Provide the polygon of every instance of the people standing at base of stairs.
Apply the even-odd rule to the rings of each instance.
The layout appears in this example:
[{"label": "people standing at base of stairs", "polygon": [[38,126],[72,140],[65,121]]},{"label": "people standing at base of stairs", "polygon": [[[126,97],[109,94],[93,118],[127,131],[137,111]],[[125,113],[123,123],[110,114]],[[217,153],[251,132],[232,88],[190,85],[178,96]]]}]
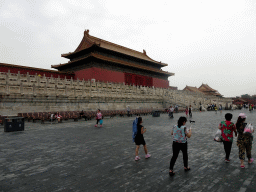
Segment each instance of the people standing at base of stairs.
[{"label": "people standing at base of stairs", "polygon": [[218,109],[216,104],[215,103],[214,109],[216,114],[217,114]]},{"label": "people standing at base of stairs", "polygon": [[175,112],[178,113],[178,105],[176,103],[175,108]]},{"label": "people standing at base of stairs", "polygon": [[188,113],[189,111],[187,106],[186,107],[185,112],[187,119],[188,117]]},{"label": "people standing at base of stairs", "polygon": [[220,113],[222,113],[222,105],[220,103],[219,108]]},{"label": "people standing at base of stairs", "polygon": [[80,112],[80,118],[85,118],[85,122],[87,120],[87,116],[85,114],[83,110]]},{"label": "people standing at base of stairs", "polygon": [[226,163],[229,163],[230,161],[229,156],[230,156],[233,140],[233,132],[235,132],[235,136],[237,136],[237,133],[235,125],[231,121],[231,120],[233,116],[231,113],[228,113],[224,115],[226,120],[221,122],[219,125],[219,129],[221,130],[221,138],[223,142],[225,153],[226,154],[225,159]]},{"label": "people standing at base of stairs", "polygon": [[127,116],[130,117],[130,108],[131,107],[127,106]]},{"label": "people standing at base of stairs", "polygon": [[96,122],[97,120],[95,127],[99,126],[98,125],[98,123],[100,123],[100,127],[102,127],[103,121],[102,119],[103,117],[99,108],[97,111],[96,118]]},{"label": "people standing at base of stairs", "polygon": [[173,146],[172,144],[173,155],[170,162],[169,173],[170,176],[172,176],[176,173],[173,170],[173,168],[178,157],[180,149],[182,151],[183,155],[184,171],[189,171],[190,169],[190,167],[188,167],[188,157],[187,148],[188,150],[187,143],[187,137],[190,138],[192,133],[191,134],[191,129],[187,129],[185,125],[187,121],[187,118],[185,117],[180,117],[178,121],[178,124],[174,126],[172,131],[171,133],[173,136]]},{"label": "people standing at base of stairs", "polygon": [[62,117],[58,111],[55,116],[55,117],[58,121],[58,123],[60,123],[62,119]]},{"label": "people standing at base of stairs", "polygon": [[252,109],[252,104],[250,104],[249,106],[249,110],[251,113]]},{"label": "people standing at base of stairs", "polygon": [[189,109],[189,116],[192,117],[192,108],[190,104]]},{"label": "people standing at base of stairs", "polygon": [[143,135],[146,131],[146,127],[145,129],[143,125],[142,124],[143,122],[142,117],[138,117],[137,128],[137,133],[135,137],[135,143],[136,147],[135,152],[135,161],[141,160],[140,159],[140,157],[138,156],[140,145],[143,145],[145,153],[145,158],[147,159],[152,156],[148,153],[148,152],[145,140],[144,141],[144,137]]}]

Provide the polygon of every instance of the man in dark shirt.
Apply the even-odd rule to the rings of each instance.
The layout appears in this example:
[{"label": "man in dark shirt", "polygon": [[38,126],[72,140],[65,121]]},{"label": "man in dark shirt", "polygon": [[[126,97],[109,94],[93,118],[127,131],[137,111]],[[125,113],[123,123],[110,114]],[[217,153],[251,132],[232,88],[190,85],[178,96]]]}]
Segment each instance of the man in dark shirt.
[{"label": "man in dark shirt", "polygon": [[87,119],[87,118],[83,110],[80,112],[80,118],[85,118],[85,122]]}]

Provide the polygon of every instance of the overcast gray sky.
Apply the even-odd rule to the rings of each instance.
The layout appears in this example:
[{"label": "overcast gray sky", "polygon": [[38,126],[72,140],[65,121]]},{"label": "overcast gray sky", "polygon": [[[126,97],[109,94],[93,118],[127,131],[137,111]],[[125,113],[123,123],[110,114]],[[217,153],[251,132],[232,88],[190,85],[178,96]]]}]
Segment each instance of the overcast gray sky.
[{"label": "overcast gray sky", "polygon": [[226,97],[237,96],[247,93],[256,95],[256,0],[160,0],[156,1],[132,0],[127,1],[115,0],[46,0],[42,1],[30,0],[0,0],[0,62],[41,68],[50,69],[52,64],[64,63],[69,60],[61,57],[61,54],[74,51],[82,39],[84,30],[89,29],[91,35],[139,51],[146,50],[150,58],[169,64],[162,69],[176,74],[169,78],[170,86],[176,86],[182,90],[186,85],[199,87],[204,82],[218,91]]}]

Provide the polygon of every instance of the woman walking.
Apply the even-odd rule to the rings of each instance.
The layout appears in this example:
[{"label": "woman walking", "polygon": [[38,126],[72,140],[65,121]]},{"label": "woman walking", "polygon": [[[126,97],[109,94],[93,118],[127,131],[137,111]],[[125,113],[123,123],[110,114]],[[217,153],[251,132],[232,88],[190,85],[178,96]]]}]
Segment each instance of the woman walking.
[{"label": "woman walking", "polygon": [[226,155],[225,159],[226,163],[229,163],[230,161],[229,157],[230,155],[231,150],[233,141],[233,132],[235,132],[235,136],[237,136],[236,128],[234,124],[234,123],[231,122],[233,115],[229,113],[228,112],[225,116],[226,121],[222,121],[219,125],[219,129],[221,130],[221,138],[223,142],[224,148]]},{"label": "woman walking", "polygon": [[147,159],[152,156],[148,153],[148,152],[145,140],[144,139],[143,135],[146,131],[146,129],[142,124],[143,120],[142,122],[142,117],[138,117],[137,129],[137,133],[135,137],[136,150],[135,151],[135,161],[136,161],[140,160],[140,156],[139,158],[138,154],[140,146],[141,145],[143,145],[145,153],[146,154],[145,157]]},{"label": "woman walking", "polygon": [[220,103],[219,108],[220,113],[222,113],[222,105]]},{"label": "woman walking", "polygon": [[189,109],[189,116],[192,117],[192,106],[190,104]]},{"label": "woman walking", "polygon": [[100,127],[102,127],[102,122],[103,124],[102,120],[103,122],[102,117],[102,115],[100,109],[97,110],[96,119],[97,121],[95,127],[99,126],[98,125],[98,123],[100,123]]},{"label": "woman walking", "polygon": [[245,168],[244,162],[245,158],[245,150],[247,155],[248,161],[249,165],[250,164],[255,160],[251,157],[252,141],[252,136],[246,135],[243,133],[246,125],[245,120],[246,120],[246,116],[244,113],[240,113],[237,121],[236,126],[238,134],[237,145],[239,149],[239,158],[241,163],[240,166],[241,168]]},{"label": "woman walking", "polygon": [[187,144],[187,137],[190,138],[191,136],[191,129],[187,130],[187,129],[185,126],[185,125],[187,121],[186,117],[180,117],[178,121],[178,125],[176,125],[174,126],[171,134],[173,135],[173,144],[172,146],[173,154],[172,158],[170,162],[170,168],[169,175],[172,176],[176,173],[173,170],[174,165],[178,157],[180,149],[182,151],[183,155],[184,170],[187,171],[191,170],[190,169],[190,167],[188,167],[188,163]]},{"label": "woman walking", "polygon": [[187,106],[186,107],[185,112],[187,119],[188,117],[188,113],[189,111]]}]

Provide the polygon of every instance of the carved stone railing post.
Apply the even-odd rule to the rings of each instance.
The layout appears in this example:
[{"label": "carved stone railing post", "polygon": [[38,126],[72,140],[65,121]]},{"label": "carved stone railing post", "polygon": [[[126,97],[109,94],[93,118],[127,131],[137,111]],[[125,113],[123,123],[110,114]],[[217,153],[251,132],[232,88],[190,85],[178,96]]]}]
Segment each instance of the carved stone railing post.
[{"label": "carved stone railing post", "polygon": [[64,94],[66,97],[68,94],[67,85],[64,85],[64,91],[65,89]]}]

